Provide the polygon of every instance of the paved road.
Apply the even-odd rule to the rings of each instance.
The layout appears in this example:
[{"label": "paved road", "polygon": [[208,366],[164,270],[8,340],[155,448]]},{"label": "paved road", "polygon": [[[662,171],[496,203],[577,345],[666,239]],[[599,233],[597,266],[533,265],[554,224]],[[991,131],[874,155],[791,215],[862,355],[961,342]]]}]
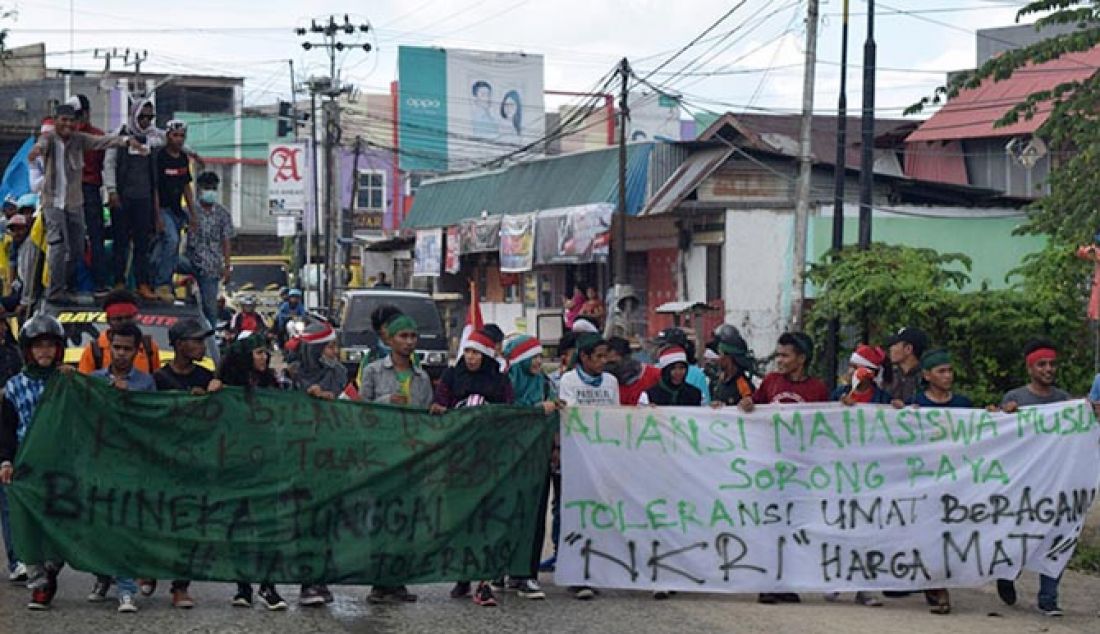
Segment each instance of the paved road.
[{"label": "paved road", "polygon": [[[274,632],[342,633],[527,631],[532,632],[736,632],[740,634],[791,633],[808,634],[879,634],[883,632],[997,634],[1041,632],[1072,634],[1100,632],[1100,579],[1068,573],[1063,585],[1063,606],[1068,611],[1064,619],[1050,619],[1035,612],[1031,600],[1012,609],[1000,604],[992,588],[954,591],[955,615],[938,617],[928,613],[920,596],[890,601],[880,609],[826,603],[818,596],[808,596],[806,603],[796,606],[762,606],[746,596],[680,595],[659,603],[640,593],[606,592],[593,602],[582,603],[566,595],[563,589],[550,586],[546,602],[530,602],[505,594],[498,609],[480,608],[468,600],[450,600],[445,585],[419,586],[420,603],[396,606],[367,606],[364,587],[336,588],[337,601],[326,608],[300,608],[294,604],[288,612],[270,613],[258,607],[246,610],[228,605],[233,588],[229,584],[195,583],[196,608],[189,611],[172,610],[163,586],[153,598],[141,600],[139,614],[117,615],[114,603],[88,604],[82,599],[91,586],[91,576],[69,570],[61,577],[61,590],[52,611],[37,614],[24,609],[28,594],[23,588],[4,584],[0,589],[0,634],[101,633],[119,632],[270,634]],[[1031,574],[1021,584],[1021,596],[1033,600],[1036,582]],[[296,588],[280,586],[288,600],[296,598]]]}]

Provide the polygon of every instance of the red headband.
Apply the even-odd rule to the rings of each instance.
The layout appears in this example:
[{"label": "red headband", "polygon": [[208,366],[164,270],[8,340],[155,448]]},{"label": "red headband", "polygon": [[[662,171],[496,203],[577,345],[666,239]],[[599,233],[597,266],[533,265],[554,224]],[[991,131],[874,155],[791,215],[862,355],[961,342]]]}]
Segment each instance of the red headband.
[{"label": "red headband", "polygon": [[1055,360],[1057,355],[1055,350],[1050,348],[1040,348],[1035,350],[1026,356],[1026,363],[1028,367],[1042,360]]},{"label": "red headband", "polygon": [[113,303],[105,308],[105,312],[108,318],[117,317],[127,317],[136,315],[138,312],[138,308],[135,304],[127,302]]}]

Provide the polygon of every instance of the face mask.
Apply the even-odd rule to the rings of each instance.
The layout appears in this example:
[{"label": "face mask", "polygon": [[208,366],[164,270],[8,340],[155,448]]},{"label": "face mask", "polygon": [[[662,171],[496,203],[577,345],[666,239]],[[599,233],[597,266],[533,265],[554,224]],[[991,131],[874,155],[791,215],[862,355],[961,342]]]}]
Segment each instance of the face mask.
[{"label": "face mask", "polygon": [[212,205],[216,203],[218,199],[218,195],[216,190],[202,190],[199,195],[200,203],[207,205]]}]

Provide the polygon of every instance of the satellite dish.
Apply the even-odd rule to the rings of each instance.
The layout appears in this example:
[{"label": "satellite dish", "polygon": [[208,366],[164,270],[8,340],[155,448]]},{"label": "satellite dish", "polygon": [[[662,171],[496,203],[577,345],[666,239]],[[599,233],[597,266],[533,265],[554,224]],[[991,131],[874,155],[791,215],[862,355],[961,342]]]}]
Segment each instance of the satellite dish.
[{"label": "satellite dish", "polygon": [[1048,153],[1048,149],[1044,141],[1038,137],[1032,137],[1028,138],[1014,138],[1006,144],[1005,149],[1006,153],[1016,162],[1024,168],[1030,170]]}]

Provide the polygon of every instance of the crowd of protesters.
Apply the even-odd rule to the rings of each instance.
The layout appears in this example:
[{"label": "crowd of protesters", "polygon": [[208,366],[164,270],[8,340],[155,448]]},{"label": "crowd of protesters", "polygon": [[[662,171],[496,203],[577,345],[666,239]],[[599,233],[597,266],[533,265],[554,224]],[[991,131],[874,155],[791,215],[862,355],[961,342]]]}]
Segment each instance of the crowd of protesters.
[{"label": "crowd of protesters", "polygon": [[0,264],[4,285],[2,303],[6,311],[23,315],[41,299],[60,304],[74,302],[79,294],[89,292],[101,297],[113,289],[132,289],[142,301],[173,302],[178,298],[176,279],[191,279],[190,290],[200,301],[204,316],[212,324],[217,322],[219,282],[228,280],[233,227],[230,213],[219,202],[219,176],[207,171],[192,179],[192,162],[201,167],[201,158],[187,147],[187,123],[173,118],[162,129],[157,127],[155,106],[150,100],[136,100],[126,123],[108,135],[91,124],[90,100],[78,94],[55,108],[54,116],[43,121],[38,139],[27,156],[31,193],[4,203],[5,234]]},{"label": "crowd of protesters", "polygon": [[[1057,351],[1052,343],[1039,339],[1029,342],[1020,355],[1031,380],[994,403],[978,404],[954,390],[954,367],[950,352],[933,346],[922,331],[907,327],[877,346],[864,342],[851,353],[845,383],[830,394],[824,381],[810,375],[815,343],[805,333],[791,332],[779,336],[774,355],[775,370],[760,377],[756,358],[737,329],[726,324],[715,330],[700,355],[692,338],[682,328],[667,328],[655,339],[656,364],[643,363],[626,339],[602,337],[592,318],[578,314],[558,344],[557,368],[545,373],[543,347],[536,338],[520,334],[507,336],[492,323],[469,333],[460,344],[461,354],[434,385],[417,360],[418,323],[393,305],[379,306],[370,317],[380,343],[352,377],[341,362],[336,331],[325,321],[312,317],[283,349],[287,368],[278,372],[271,365],[270,339],[245,317],[236,321],[233,337],[216,372],[199,365],[212,329],[197,319],[182,319],[169,328],[172,361],[161,364],[159,347],[137,327],[140,295],[121,287],[108,292],[102,303],[109,327],[86,346],[76,369],[63,364],[64,330],[56,318],[40,313],[23,323],[17,345],[5,326],[0,326],[0,367],[4,388],[0,409],[0,485],[14,481],[14,458],[29,429],[47,381],[57,372],[81,372],[123,391],[184,391],[201,396],[231,385],[259,390],[297,390],[318,399],[352,398],[442,414],[452,409],[499,404],[525,406],[550,414],[564,406],[733,407],[748,411],[765,404],[834,402],[847,406],[874,404],[897,407],[984,407],[1012,412],[1021,407],[1068,400],[1071,395],[1056,387]],[[557,440],[546,470],[548,494],[532,505],[537,518],[552,514],[551,557],[539,562],[544,546],[543,522],[538,522],[530,570],[514,578],[462,580],[449,593],[455,599],[470,597],[478,606],[495,607],[498,591],[513,591],[522,599],[545,599],[538,575],[555,570],[560,529],[561,464]],[[29,609],[48,610],[56,592],[60,560],[23,565],[11,540],[6,499],[0,486],[0,506],[11,582],[26,583],[31,592]],[[119,612],[137,612],[136,596],[155,594],[156,580],[114,577],[96,574],[88,601],[104,602],[115,585]],[[252,607],[255,596],[270,611],[289,607],[274,583],[263,579],[241,579],[231,600],[234,607]],[[372,604],[413,602],[418,599],[406,586],[376,586],[366,598]],[[1060,616],[1057,578],[1041,576],[1038,609],[1050,616]],[[322,606],[334,600],[326,585],[300,586],[297,600],[303,605]],[[933,614],[949,614],[952,601],[946,588],[923,591]],[[172,580],[169,599],[176,608],[192,608],[188,579]],[[760,593],[760,604],[799,603],[798,593]],[[1013,579],[997,582],[998,595],[1009,605],[1017,601]],[[575,599],[592,600],[598,595],[593,587],[579,586],[568,589]],[[883,600],[866,591],[854,595],[858,605],[881,606]],[[288,295],[285,318],[296,316],[299,298]],[[669,599],[670,592],[656,591],[655,599]],[[897,599],[913,593],[887,593]],[[1092,400],[1100,400],[1099,381]]]}]

